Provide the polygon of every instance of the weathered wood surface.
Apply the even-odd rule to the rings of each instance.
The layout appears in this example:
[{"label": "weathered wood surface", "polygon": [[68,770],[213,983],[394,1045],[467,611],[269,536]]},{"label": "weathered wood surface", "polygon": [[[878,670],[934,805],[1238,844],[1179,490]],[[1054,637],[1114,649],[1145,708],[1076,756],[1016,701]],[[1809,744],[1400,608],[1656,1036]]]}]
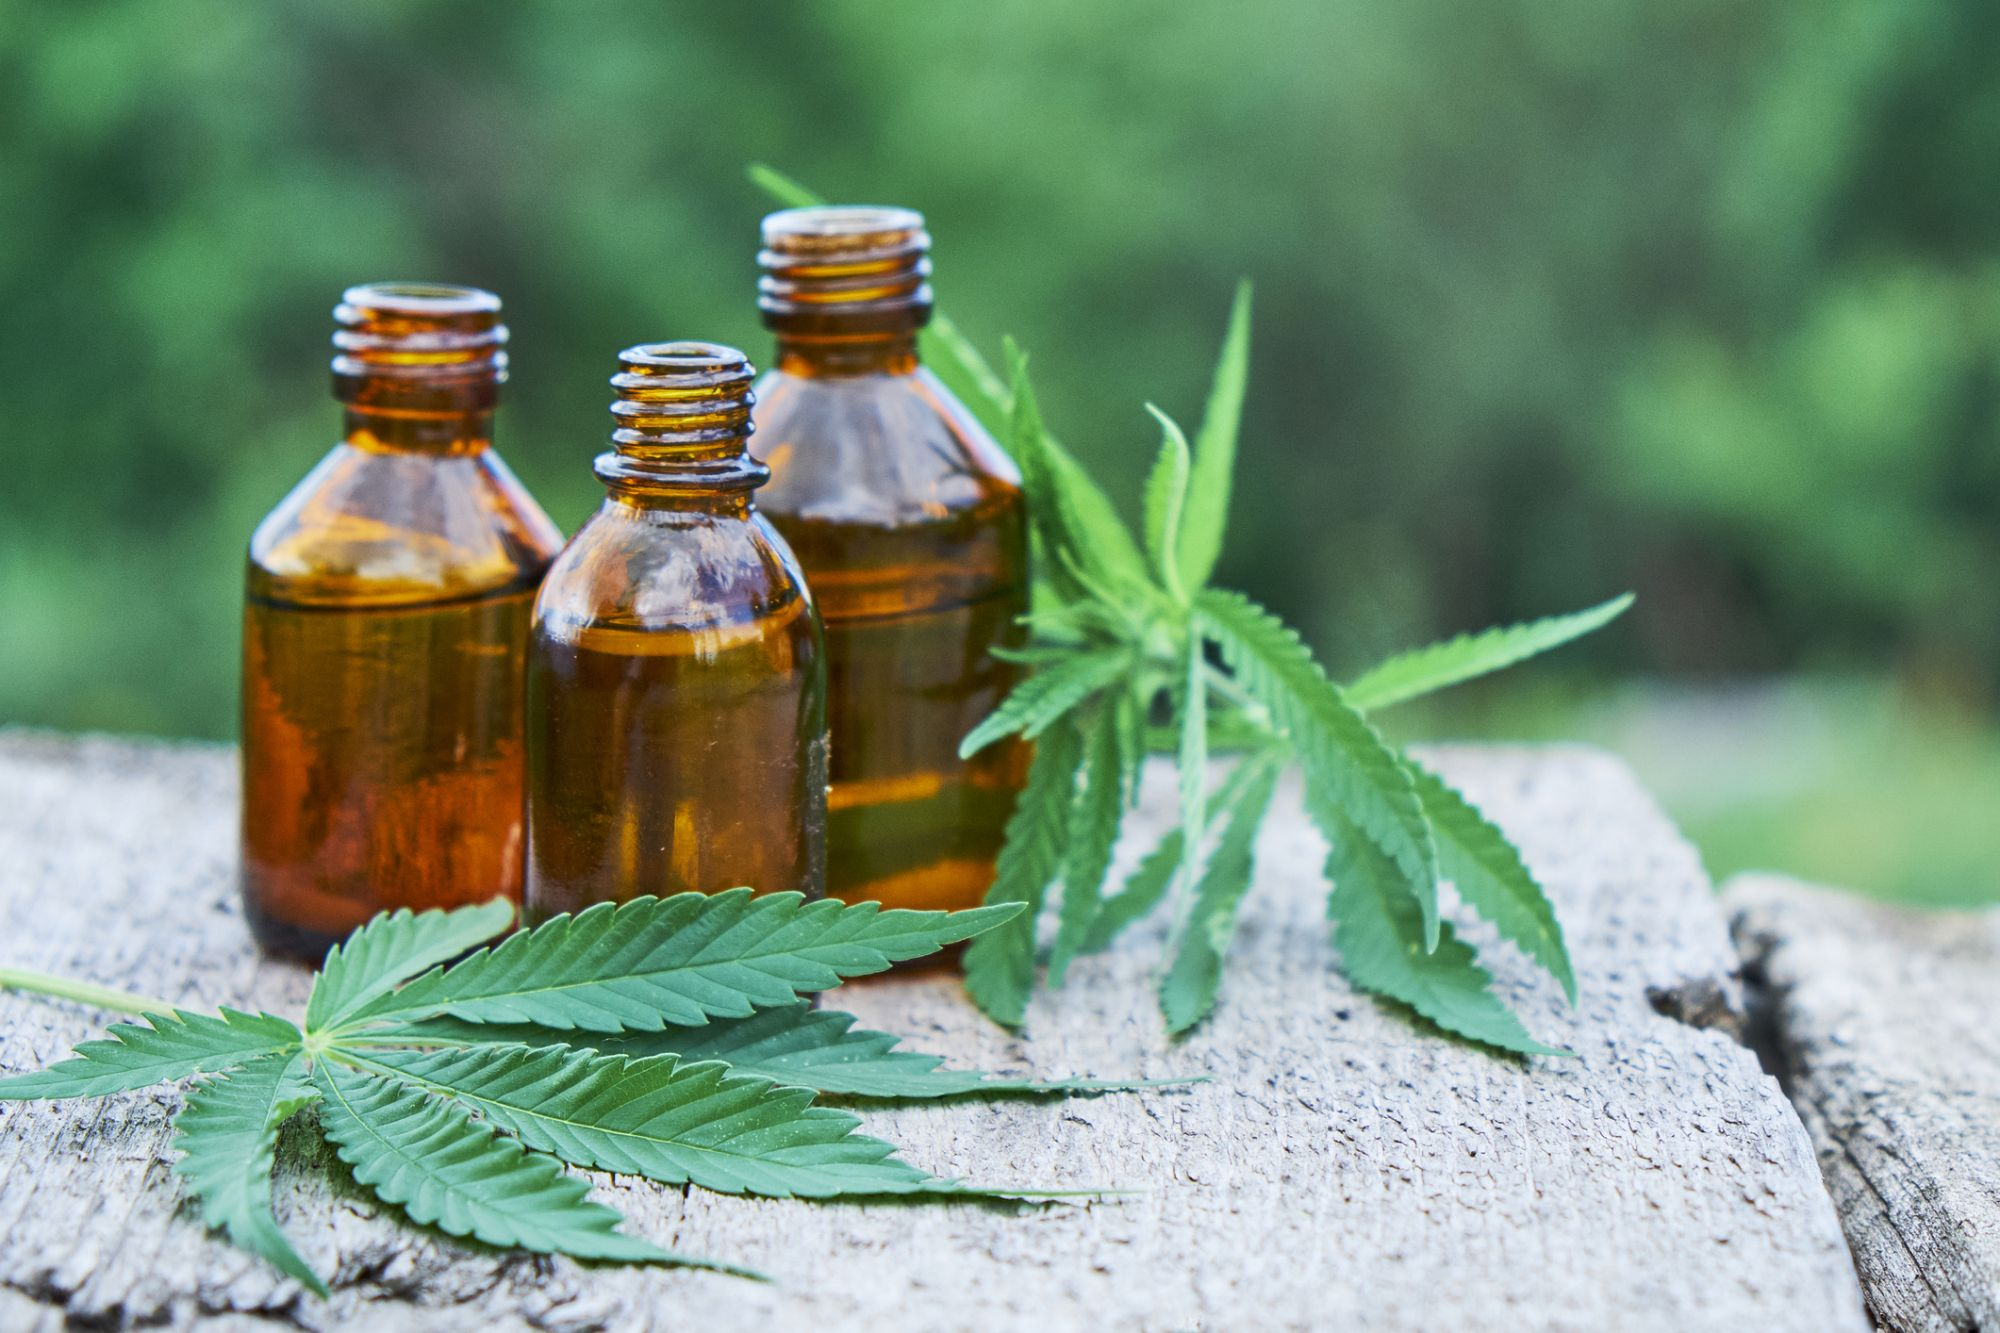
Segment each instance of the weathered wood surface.
[{"label": "weathered wood surface", "polygon": [[[616,1271],[480,1252],[391,1223],[295,1133],[281,1152],[279,1214],[305,1255],[336,1280],[327,1304],[200,1232],[166,1170],[173,1089],[84,1103],[0,1107],[0,1327],[293,1324],[310,1328],[587,1329],[699,1323],[705,1333],[736,1329],[1068,1328],[1863,1329],[1851,1264],[1802,1128],[1750,1054],[1712,1021],[1735,1013],[1734,958],[1696,858],[1618,764],[1590,751],[1441,751],[1434,757],[1521,840],[1568,922],[1584,995],[1576,1013],[1511,950],[1493,952],[1505,985],[1537,1034],[1573,1047],[1581,1058],[1516,1065],[1423,1032],[1351,992],[1331,967],[1318,879],[1321,849],[1284,798],[1263,843],[1260,871],[1218,1017],[1178,1047],[1165,1040],[1149,994],[1150,938],[1079,966],[1064,992],[1037,999],[1026,1036],[1013,1038],[980,1020],[945,976],[850,986],[840,1003],[957,1061],[1046,1074],[1211,1074],[1213,1083],[1158,1095],[912,1108],[868,1117],[922,1166],[987,1182],[1128,1186],[1148,1193],[1118,1201],[1037,1210],[754,1202],[618,1179],[598,1187],[649,1239],[770,1271],[771,1286],[686,1271]],[[0,962],[45,968],[205,1006],[227,1003],[297,1012],[306,977],[253,954],[233,902],[233,757],[223,749],[0,735]],[[23,1070],[56,1059],[102,1015],[34,998],[0,995],[0,1069]],[[1156,830],[1168,816],[1164,782],[1149,795],[1144,822]]]},{"label": "weathered wood surface", "polygon": [[1882,1326],[1897,1330],[2000,1329],[2000,1021],[2000,912],[1924,912],[1901,909],[1769,876],[1743,876],[1731,882],[1725,896],[1735,935],[1760,999],[1759,1026],[1816,1145],[1827,1186],[1839,1209],[1871,1309]]}]

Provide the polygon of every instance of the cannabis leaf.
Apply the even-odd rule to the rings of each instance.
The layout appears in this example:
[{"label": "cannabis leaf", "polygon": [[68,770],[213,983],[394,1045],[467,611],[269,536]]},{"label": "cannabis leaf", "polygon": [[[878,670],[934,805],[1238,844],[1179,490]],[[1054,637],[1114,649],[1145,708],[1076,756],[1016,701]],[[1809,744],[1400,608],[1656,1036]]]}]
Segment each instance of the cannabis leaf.
[{"label": "cannabis leaf", "polygon": [[992,713],[960,742],[960,757],[966,758],[1015,732],[1033,740],[1053,722],[1068,713],[1082,700],[1123,675],[1130,665],[1130,650],[1115,647],[1070,656],[1047,669],[1031,675],[1012,691]]},{"label": "cannabis leaf", "polygon": [[1020,1024],[1034,980],[1034,928],[1049,882],[1057,872],[1067,847],[1069,810],[1083,749],[1074,723],[1065,716],[1038,742],[1025,784],[1007,826],[1005,841],[996,862],[995,881],[987,896],[987,905],[1024,904],[1026,910],[971,942],[963,958],[967,989],[984,1012],[1005,1023]]},{"label": "cannabis leaf", "polygon": [[1425,949],[1435,948],[1439,934],[1435,844],[1407,768],[1368,723],[1332,686],[1296,632],[1241,594],[1216,590],[1204,593],[1197,604],[1198,623],[1216,639],[1224,660],[1253,698],[1267,710],[1274,730],[1292,745],[1310,785],[1321,789],[1394,862],[1422,915]]},{"label": "cannabis leaf", "polygon": [[1120,599],[1131,597],[1143,602],[1157,595],[1138,545],[1106,493],[1046,429],[1027,372],[1027,359],[1010,339],[1005,348],[1010,372],[1010,441],[1030,499],[1029,522],[1054,568],[1046,572],[1054,587],[1080,589],[1104,606],[1115,609]]},{"label": "cannabis leaf", "polygon": [[1368,711],[1386,707],[1497,671],[1601,628],[1629,608],[1634,599],[1629,592],[1585,610],[1511,626],[1497,627],[1400,654],[1373,668],[1346,688],[1345,695],[1352,706]]},{"label": "cannabis leaf", "polygon": [[1060,985],[1069,963],[1082,947],[1099,909],[1100,888],[1113,855],[1126,794],[1126,754],[1120,743],[1118,708],[1109,704],[1100,708],[1090,730],[1081,768],[1081,789],[1071,807],[1061,879],[1058,928],[1049,964],[1049,984]]},{"label": "cannabis leaf", "polygon": [[1119,893],[1102,899],[1082,949],[1083,953],[1096,953],[1108,948],[1122,930],[1151,913],[1165,897],[1183,863],[1183,830],[1177,826],[1167,831],[1132,873]]},{"label": "cannabis leaf", "polygon": [[1181,573],[1181,548],[1184,510],[1187,506],[1191,451],[1180,426],[1151,403],[1147,408],[1163,427],[1163,443],[1146,483],[1144,507],[1144,531],[1146,546],[1156,579],[1176,603],[1185,604],[1187,596]]},{"label": "cannabis leaf", "polygon": [[1547,970],[1560,983],[1572,1004],[1577,998],[1576,982],[1555,913],[1512,843],[1463,796],[1413,759],[1406,761],[1427,816],[1437,834],[1442,867],[1466,901]]},{"label": "cannabis leaf", "polygon": [[325,1284],[288,1242],[273,1216],[271,1175],[278,1132],[282,1123],[316,1099],[318,1092],[307,1082],[303,1055],[295,1050],[255,1056],[225,1074],[197,1085],[174,1122],[176,1147],[183,1153],[173,1167],[200,1201],[205,1224],[226,1230],[233,1243],[261,1256],[320,1296],[328,1295]]},{"label": "cannabis leaf", "polygon": [[204,1221],[322,1296],[327,1288],[275,1223],[270,1176],[281,1126],[308,1108],[359,1182],[417,1222],[487,1243],[608,1262],[687,1264],[753,1277],[749,1270],[667,1251],[628,1233],[565,1163],[734,1194],[813,1198],[853,1195],[1052,1198],[1064,1191],[967,1185],[911,1166],[848,1111],[817,1104],[818,1091],[893,1098],[1126,1091],[1163,1084],[1025,1081],[939,1068],[937,1057],[895,1050],[895,1037],[853,1029],[851,1017],[814,1011],[799,997],[1005,925],[1022,914],[1018,904],[955,913],[895,911],[741,890],[599,905],[478,949],[514,920],[511,904],[378,916],[330,953],[310,996],[303,1026],[270,1014],[172,1012],[165,1003],[17,970],[0,970],[0,984],[146,1013],[146,1025],[120,1024],[49,1069],[0,1080],[0,1099],[97,1096],[205,1073],[174,1120],[175,1172],[199,1201]]},{"label": "cannabis leaf", "polygon": [[617,1230],[619,1214],[586,1198],[588,1186],[547,1157],[529,1151],[451,1103],[404,1084],[325,1061],[313,1073],[324,1100],[320,1126],[359,1181],[421,1223],[494,1245],[583,1258],[632,1262],[668,1261],[710,1267],[710,1262],[678,1256]]},{"label": "cannabis leaf", "polygon": [[0,1101],[99,1096],[231,1067],[261,1055],[298,1050],[303,1037],[291,1022],[266,1014],[251,1015],[223,1007],[218,1017],[174,1010],[171,1014],[163,1011],[146,1013],[147,1026],[117,1024],[108,1031],[109,1039],[82,1043],[70,1058],[46,1069],[0,1081]]},{"label": "cannabis leaf", "polygon": [[1188,485],[1189,500],[1181,524],[1176,550],[1181,585],[1189,590],[1207,586],[1223,547],[1239,429],[1247,388],[1252,289],[1247,281],[1238,285],[1203,418],[1195,439]]},{"label": "cannabis leaf", "polygon": [[[1632,604],[1629,594],[1573,614],[1488,630],[1394,657],[1342,689],[1333,684],[1296,632],[1245,596],[1209,586],[1221,553],[1248,379],[1252,298],[1247,282],[1237,289],[1199,428],[1190,443],[1171,416],[1147,406],[1164,435],[1142,495],[1140,543],[1103,490],[1048,429],[1019,347],[1005,342],[1006,381],[940,311],[922,340],[926,362],[1016,457],[1027,498],[1034,572],[1033,643],[1007,655],[1029,675],[963,742],[967,754],[1010,734],[1036,740],[1036,756],[1009,825],[988,904],[1027,904],[1024,913],[976,939],[964,958],[968,993],[996,1021],[1018,1027],[1035,984],[1038,920],[1056,918],[1047,979],[1058,985],[1075,957],[1107,948],[1121,931],[1172,901],[1174,920],[1158,996],[1170,1030],[1189,1031],[1215,1004],[1239,907],[1253,883],[1255,836],[1278,772],[1295,763],[1304,779],[1307,812],[1333,849],[1327,864],[1336,947],[1354,984],[1400,1002],[1446,1030],[1507,1052],[1548,1053],[1490,991],[1488,975],[1440,909],[1440,878],[1575,997],[1576,981],[1552,905],[1507,838],[1465,798],[1381,736],[1372,712],[1519,662],[1604,626]],[[1121,790],[1133,793],[1146,749],[1171,751],[1179,768],[1179,818],[1115,894],[1103,892],[1108,805],[1105,719],[1114,727]],[[760,165],[750,178],[789,206],[820,202],[802,186]],[[1225,750],[1241,756],[1216,792],[1208,792],[1208,757]]]},{"label": "cannabis leaf", "polygon": [[1237,910],[1252,881],[1255,836],[1272,800],[1280,770],[1272,756],[1266,755],[1243,761],[1253,771],[1250,780],[1228,809],[1222,837],[1203,870],[1173,961],[1161,981],[1161,1007],[1171,1032],[1185,1032],[1212,1009],[1221,979],[1222,963],[1234,931]]},{"label": "cannabis leaf", "polygon": [[753,1193],[777,1198],[918,1192],[941,1182],[894,1157],[892,1145],[856,1134],[860,1121],[849,1113],[812,1105],[812,1091],[738,1073],[720,1061],[684,1062],[674,1055],[635,1057],[576,1050],[501,1045],[430,1052],[382,1051],[358,1063],[426,1090],[447,1093],[529,1146],[576,1165],[647,1177],[667,1184],[691,1183],[726,1194]]},{"label": "cannabis leaf", "polygon": [[1122,1082],[1087,1079],[1041,1081],[998,1077],[981,1071],[943,1069],[938,1056],[896,1049],[899,1039],[889,1034],[854,1028],[854,1016],[801,1003],[769,1009],[742,1019],[724,1019],[693,1027],[670,1027],[659,1031],[606,1035],[525,1025],[475,1024],[446,1018],[376,1029],[369,1039],[416,1048],[506,1044],[565,1047],[628,1056],[671,1055],[685,1061],[725,1061],[735,1072],[822,1093],[876,1099],[932,1099],[974,1093],[1033,1095],[1090,1094],[1182,1085],[1186,1079]]},{"label": "cannabis leaf", "polygon": [[526,1022],[604,1032],[657,1029],[667,1023],[691,1024],[713,1016],[738,1016],[836,986],[843,978],[871,974],[977,934],[1019,913],[1017,906],[994,906],[953,913],[882,908],[872,901],[849,905],[830,898],[809,902],[795,891],[760,895],[744,887],[712,895],[692,893],[595,905],[574,916],[559,916],[445,970],[438,968],[357,1008],[348,1021],[406,1018],[440,1012],[480,1022]]},{"label": "cannabis leaf", "polygon": [[450,961],[505,931],[514,922],[514,906],[503,899],[448,911],[414,914],[406,908],[373,918],[328,952],[308,999],[306,1023],[313,1028],[332,1025],[433,966]]},{"label": "cannabis leaf", "polygon": [[1351,979],[1364,988],[1400,1001],[1446,1030],[1501,1049],[1524,1054],[1565,1054],[1534,1040],[1489,988],[1491,977],[1476,963],[1474,952],[1446,925],[1436,949],[1425,950],[1418,910],[1401,887],[1398,874],[1379,848],[1336,810],[1323,807],[1314,813],[1322,828],[1330,830],[1331,850],[1326,873],[1335,886],[1328,907],[1335,924],[1334,940]]}]

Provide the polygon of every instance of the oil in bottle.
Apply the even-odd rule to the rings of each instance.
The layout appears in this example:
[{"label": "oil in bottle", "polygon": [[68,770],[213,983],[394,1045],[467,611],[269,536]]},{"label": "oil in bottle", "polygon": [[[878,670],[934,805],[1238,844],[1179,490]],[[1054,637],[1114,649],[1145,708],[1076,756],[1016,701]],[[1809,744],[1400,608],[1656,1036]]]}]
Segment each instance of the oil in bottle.
[{"label": "oil in bottle", "polygon": [[561,536],[491,448],[493,410],[507,367],[499,300],[487,292],[443,285],[392,283],[350,288],[337,308],[333,387],[345,410],[345,437],[259,526],[248,552],[243,640],[241,885],[247,921],[265,948],[313,959],[379,910],[460,906],[503,895],[519,899],[523,872],[525,760],[521,729],[524,654],[532,598]]},{"label": "oil in bottle", "polygon": [[827,789],[826,679],[821,624],[793,554],[752,500],[768,471],[747,454],[754,370],[742,353],[720,345],[685,342],[632,347],[620,356],[611,450],[595,461],[608,498],[557,558],[535,604],[528,673],[529,825],[527,904],[531,919],[640,895],[735,888],[823,895]]},{"label": "oil in bottle", "polygon": [[758,452],[774,473],[759,502],[799,555],[826,627],[832,748],[827,891],[850,901],[873,899],[894,907],[961,908],[978,904],[991,883],[1007,817],[1025,773],[1026,746],[1010,740],[961,761],[956,747],[1017,681],[1017,669],[991,652],[1020,642],[1028,594],[1025,515],[1018,473],[1003,450],[919,359],[916,337],[931,311],[929,240],[921,215],[901,208],[815,207],[778,212],[763,220],[759,306],[777,341],[778,363],[757,386]]}]

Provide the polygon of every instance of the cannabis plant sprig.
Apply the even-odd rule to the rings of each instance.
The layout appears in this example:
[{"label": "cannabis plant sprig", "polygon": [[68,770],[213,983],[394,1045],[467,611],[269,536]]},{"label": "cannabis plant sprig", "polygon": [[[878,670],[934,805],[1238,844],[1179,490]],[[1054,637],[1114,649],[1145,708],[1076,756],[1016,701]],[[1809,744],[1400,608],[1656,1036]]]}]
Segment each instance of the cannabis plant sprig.
[{"label": "cannabis plant sprig", "polygon": [[[1520,1054],[1557,1053],[1531,1037],[1490,988],[1490,977],[1438,907],[1440,879],[1551,974],[1574,1002],[1575,977],[1552,906],[1515,848],[1465,797],[1380,736],[1369,713],[1504,667],[1601,627],[1631,604],[1627,595],[1582,612],[1489,631],[1401,655],[1362,675],[1346,691],[1332,683],[1294,630],[1243,594],[1208,586],[1222,543],[1247,370],[1250,289],[1238,289],[1202,423],[1192,442],[1169,416],[1149,405],[1163,439],[1145,487],[1141,541],[1135,541],[1107,497],[1045,427],[1020,351],[1009,344],[1010,390],[976,404],[1020,459],[1041,573],[1025,680],[963,744],[966,755],[1011,733],[1039,739],[1029,779],[1009,829],[990,903],[1021,901],[1029,909],[969,946],[966,981],[974,1000],[997,1021],[1018,1026],[1035,983],[1036,925],[1053,891],[1057,924],[1047,977],[1058,986],[1075,953],[1097,950],[1173,896],[1175,917],[1158,996],[1169,1030],[1183,1034],[1213,1010],[1240,908],[1253,878],[1255,835],[1286,765],[1302,771],[1308,815],[1328,841],[1329,912],[1345,970],[1356,985],[1405,1004],[1443,1029]],[[1179,776],[1181,818],[1113,897],[1100,884],[1148,746],[1143,722],[1163,699]],[[1229,776],[1211,793],[1207,762],[1212,751],[1233,755]],[[945,356],[977,355],[958,343],[944,343]]]},{"label": "cannabis plant sprig", "polygon": [[[1176,422],[1149,404],[1164,438],[1145,487],[1143,543],[1135,542],[1105,495],[1044,426],[1020,352],[1009,345],[1010,392],[977,405],[1004,433],[1021,465],[1042,570],[1027,679],[963,744],[967,755],[1009,733],[1041,738],[988,902],[1023,901],[1029,910],[974,942],[966,954],[967,987],[980,1006],[1003,1024],[1019,1025],[1035,980],[1035,921],[1058,882],[1057,931],[1047,971],[1057,985],[1075,952],[1101,949],[1181,885],[1158,1001],[1171,1031],[1185,1033],[1213,1009],[1240,905],[1253,879],[1255,836],[1285,765],[1299,766],[1309,815],[1332,847],[1327,867],[1335,942],[1351,980],[1462,1036],[1519,1054],[1548,1053],[1489,989],[1490,977],[1438,908],[1441,878],[1575,996],[1575,978],[1551,904],[1509,840],[1463,796],[1381,737],[1367,714],[1503,667],[1597,629],[1631,604],[1627,595],[1588,610],[1454,640],[1393,658],[1342,689],[1331,682],[1296,633],[1243,594],[1208,586],[1221,546],[1248,365],[1250,290],[1239,288],[1201,426],[1191,447]],[[1100,885],[1125,803],[1099,794],[1134,791],[1145,747],[1137,724],[1165,699],[1179,776],[1181,818],[1116,895],[1105,899]],[[1234,753],[1230,776],[1211,794],[1206,763],[1212,750]]]},{"label": "cannabis plant sprig", "polygon": [[[1346,972],[1355,985],[1402,1003],[1443,1029],[1512,1053],[1549,1054],[1490,989],[1491,978],[1439,908],[1440,880],[1554,977],[1573,1004],[1577,985],[1554,910],[1515,847],[1469,800],[1377,733],[1372,713],[1513,664],[1603,626],[1631,604],[1628,594],[1584,611],[1462,637],[1394,657],[1342,688],[1332,683],[1296,632],[1243,594],[1209,586],[1222,546],[1248,374],[1251,290],[1237,290],[1201,423],[1191,442],[1173,418],[1149,404],[1163,439],[1145,484],[1139,539],[1104,492],[1044,424],[1020,349],[1008,343],[1004,380],[941,312],[923,334],[926,361],[1012,453],[1024,476],[1036,577],[1031,646],[1017,654],[1028,676],[962,743],[966,756],[1011,734],[1035,741],[1035,756],[1006,834],[988,904],[1022,903],[1026,910],[973,941],[965,955],[965,984],[977,1004],[999,1023],[1019,1027],[1036,980],[1038,924],[1054,918],[1047,981],[1059,986],[1074,956],[1106,948],[1120,931],[1173,899],[1173,927],[1157,996],[1170,1031],[1185,1033],[1213,1009],[1241,903],[1253,880],[1255,836],[1286,766],[1301,770],[1308,814],[1328,842],[1329,917]],[[1147,721],[1164,702],[1178,775],[1180,817],[1115,895],[1104,896],[1102,883],[1154,731]],[[751,167],[751,180],[789,206],[820,202],[810,191],[764,166]],[[1207,763],[1212,752],[1233,755],[1229,775],[1211,792]]]},{"label": "cannabis plant sprig", "polygon": [[890,1099],[1109,1092],[1164,1084],[1017,1080],[951,1069],[800,998],[980,934],[1019,914],[1011,905],[955,912],[892,910],[741,890],[599,905],[485,946],[514,922],[510,904],[378,916],[330,953],[312,988],[302,1025],[271,1014],[196,1014],[141,997],[16,970],[0,970],[0,984],[143,1015],[145,1024],[118,1024],[53,1067],[0,1081],[0,1100],[95,1097],[204,1074],[174,1121],[175,1169],[199,1201],[205,1222],[323,1296],[327,1287],[276,1226],[270,1182],[279,1127],[307,1107],[357,1180],[418,1223],[491,1244],[602,1261],[679,1264],[756,1277],[750,1270],[663,1250],[627,1232],[565,1163],[735,1194],[822,1199],[841,1195],[1049,1198],[1063,1191],[990,1189],[932,1175],[900,1160],[891,1144],[859,1134],[857,1116],[819,1103],[821,1094]]}]

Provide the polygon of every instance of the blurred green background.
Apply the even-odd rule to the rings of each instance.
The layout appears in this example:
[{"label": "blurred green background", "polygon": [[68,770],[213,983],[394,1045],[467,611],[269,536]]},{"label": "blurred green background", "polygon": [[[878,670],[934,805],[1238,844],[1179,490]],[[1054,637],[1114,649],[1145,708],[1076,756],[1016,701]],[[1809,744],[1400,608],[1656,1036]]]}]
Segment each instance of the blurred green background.
[{"label": "blurred green background", "polygon": [[325,388],[329,308],[347,283],[423,277],[493,287],[506,298],[515,364],[500,447],[565,526],[592,508],[613,353],[635,341],[699,335],[768,350],[751,302],[758,197],[742,167],[761,158],[844,200],[911,203],[931,216],[940,300],[989,348],[1010,331],[1029,348],[1056,428],[1121,494],[1133,495],[1156,440],[1141,401],[1195,416],[1234,280],[1258,283],[1255,359],[1233,540],[1221,574],[1295,619],[1338,672],[1433,635],[1640,592],[1637,611],[1595,641],[1396,724],[1402,732],[1608,741],[1638,764],[1722,873],[1755,863],[1930,902],[1998,895],[2000,474],[1999,9],[1967,0],[1242,1],[1224,6],[861,3],[685,5],[262,0],[5,0],[0,17],[0,722],[225,737],[234,729],[240,550],[253,524],[333,441],[339,419]]}]

